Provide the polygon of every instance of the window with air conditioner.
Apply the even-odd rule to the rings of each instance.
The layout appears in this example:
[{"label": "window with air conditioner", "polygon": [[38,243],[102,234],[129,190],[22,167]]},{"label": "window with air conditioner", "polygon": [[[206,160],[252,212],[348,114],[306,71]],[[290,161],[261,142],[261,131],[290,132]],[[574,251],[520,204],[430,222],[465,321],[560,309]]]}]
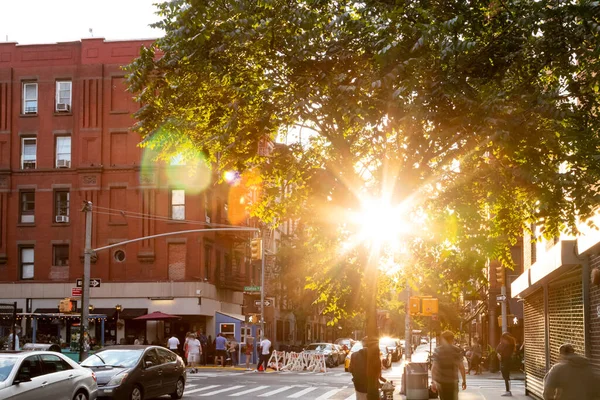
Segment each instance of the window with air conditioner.
[{"label": "window with air conditioner", "polygon": [[171,190],[171,218],[174,220],[185,220],[185,190],[179,189]]},{"label": "window with air conditioner", "polygon": [[56,81],[56,112],[71,112],[72,90],[72,81]]},{"label": "window with air conditioner", "polygon": [[23,82],[23,114],[37,114],[38,110],[38,87],[37,83],[33,82]]},{"label": "window with air conditioner", "polygon": [[20,279],[24,280],[34,279],[34,247],[20,247]]},{"label": "window with air conditioner", "polygon": [[19,193],[20,197],[20,211],[19,222],[23,224],[31,224],[35,223],[35,191],[31,190],[32,191],[22,191]]},{"label": "window with air conditioner", "polygon": [[68,223],[69,221],[70,195],[69,191],[60,190],[62,191],[55,191],[54,194],[55,223]]},{"label": "window with air conditioner", "polygon": [[67,136],[56,137],[56,168],[71,168],[71,137]]},{"label": "window with air conditioner", "polygon": [[21,167],[23,169],[36,169],[37,149],[37,138],[22,138],[22,142]]},{"label": "window with air conditioner", "polygon": [[53,266],[59,266],[57,267],[65,266],[69,266],[69,244],[53,245]]}]

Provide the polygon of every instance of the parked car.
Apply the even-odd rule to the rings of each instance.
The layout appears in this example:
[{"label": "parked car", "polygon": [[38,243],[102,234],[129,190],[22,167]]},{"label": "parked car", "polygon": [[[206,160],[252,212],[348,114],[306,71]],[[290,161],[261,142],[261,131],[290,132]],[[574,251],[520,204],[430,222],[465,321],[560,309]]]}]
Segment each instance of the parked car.
[{"label": "parked car", "polygon": [[333,368],[339,365],[340,361],[340,357],[338,348],[334,344],[328,343],[313,343],[308,345],[304,351],[305,353],[310,354],[323,354],[325,357],[326,366],[329,368]]},{"label": "parked car", "polygon": [[348,352],[356,342],[356,341],[350,338],[339,338],[335,340],[334,344],[340,345],[343,349],[345,347]]},{"label": "parked car", "polygon": [[59,353],[47,351],[19,351],[0,353],[0,399],[9,400],[69,399],[78,400],[96,400],[98,393],[95,373],[89,369],[83,368],[67,357]]},{"label": "parked car", "polygon": [[338,355],[337,365],[343,364],[345,360],[346,354],[347,356],[347,351],[346,351],[339,345],[335,344],[332,346],[334,346]]},{"label": "parked car", "polygon": [[141,400],[145,398],[152,398],[168,394],[174,399],[181,399],[185,390],[186,378],[185,365],[182,359],[177,354],[159,346],[124,345],[108,347],[88,357],[81,365],[95,372],[98,380],[98,396],[110,398],[116,400]]},{"label": "parked car", "polygon": [[396,338],[384,337],[385,338],[380,338],[380,344],[384,344],[386,346],[390,349],[392,356],[392,360],[393,362],[398,361],[401,359],[402,355],[402,349],[400,344],[400,340]]},{"label": "parked car", "polygon": [[[391,357],[391,353],[388,348],[380,343],[379,347],[380,349],[380,358],[383,370],[384,369],[390,368],[392,364]],[[344,364],[344,368],[345,372],[349,372],[351,357],[352,354],[362,349],[363,348],[362,341],[357,341],[346,356]]]}]

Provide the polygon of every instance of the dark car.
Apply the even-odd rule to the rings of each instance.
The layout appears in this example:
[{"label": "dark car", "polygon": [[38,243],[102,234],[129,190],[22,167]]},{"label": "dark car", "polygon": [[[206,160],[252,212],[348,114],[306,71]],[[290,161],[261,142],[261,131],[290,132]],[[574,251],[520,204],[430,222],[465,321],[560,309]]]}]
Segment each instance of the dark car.
[{"label": "dark car", "polygon": [[380,338],[380,344],[385,345],[391,351],[392,355],[392,360],[393,362],[398,361],[401,359],[402,355],[402,347],[400,343],[400,340],[396,338],[384,337],[385,338]]},{"label": "dark car", "polygon": [[125,346],[113,346],[105,348],[97,353],[91,355],[80,365],[91,369],[96,373],[99,399],[130,400],[139,400],[148,399],[168,394],[174,399],[181,399],[184,392],[186,380],[185,366],[181,357],[163,347],[155,346],[129,345]]}]

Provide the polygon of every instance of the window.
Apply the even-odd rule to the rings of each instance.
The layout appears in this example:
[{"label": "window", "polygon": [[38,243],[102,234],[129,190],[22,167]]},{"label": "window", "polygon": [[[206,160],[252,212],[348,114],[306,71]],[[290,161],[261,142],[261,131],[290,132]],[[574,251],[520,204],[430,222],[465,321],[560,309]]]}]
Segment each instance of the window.
[{"label": "window", "polygon": [[71,112],[72,87],[72,81],[56,81],[56,112]]},{"label": "window", "polygon": [[55,191],[54,194],[55,223],[68,223],[69,221],[70,196],[70,191]]},{"label": "window", "polygon": [[56,168],[71,168],[71,136],[62,136],[56,138],[56,158],[55,156],[56,163]]},{"label": "window", "polygon": [[20,275],[22,280],[34,279],[34,247],[20,247]]},{"label": "window", "polygon": [[221,323],[220,326],[220,333],[222,333],[225,337],[232,336],[235,334],[235,325],[233,324],[225,323]]},{"label": "window", "polygon": [[185,190],[177,189],[175,190],[171,190],[171,218],[174,220],[185,220]]},{"label": "window", "polygon": [[212,247],[208,245],[206,245],[204,249],[205,250],[204,255],[204,279],[207,280],[209,279],[210,270],[212,253]]},{"label": "window", "polygon": [[[246,343],[246,338],[252,337],[251,327],[241,327],[241,343],[244,344]],[[251,343],[251,339],[249,342]]]},{"label": "window", "polygon": [[149,366],[154,366],[159,365],[159,362],[157,354],[155,349],[151,347],[144,355],[144,367],[148,366],[147,363],[149,362],[153,363]]},{"label": "window", "polygon": [[66,361],[62,360],[59,356],[47,354],[41,354],[40,357],[43,366],[44,374],[48,374],[73,369]]},{"label": "window", "polygon": [[36,169],[37,142],[37,138],[22,138],[22,144],[21,167],[23,169]]},{"label": "window", "polygon": [[167,350],[162,348],[157,348],[158,355],[158,359],[161,364],[164,364],[177,361],[176,360],[176,355],[170,351]]},{"label": "window", "polygon": [[53,245],[53,266],[69,266],[69,244],[65,245]]},{"label": "window", "polygon": [[35,191],[20,191],[20,223],[28,224],[33,224],[35,221]]},{"label": "window", "polygon": [[38,87],[37,83],[33,82],[27,82],[23,84],[23,114],[37,114],[38,110]]},{"label": "window", "polygon": [[22,362],[20,367],[17,376],[22,373],[27,373],[32,378],[43,375],[42,369],[37,355],[28,357]]}]

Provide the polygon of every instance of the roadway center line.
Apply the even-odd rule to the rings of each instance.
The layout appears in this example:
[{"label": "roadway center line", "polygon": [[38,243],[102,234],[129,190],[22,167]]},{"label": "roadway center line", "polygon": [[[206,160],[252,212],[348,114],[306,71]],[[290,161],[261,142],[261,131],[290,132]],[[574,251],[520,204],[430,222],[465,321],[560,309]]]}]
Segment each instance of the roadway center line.
[{"label": "roadway center line", "polygon": [[285,386],[280,388],[264,394],[257,396],[260,397],[269,397],[273,395],[290,389],[294,387],[295,386]]},{"label": "roadway center line", "polygon": [[244,387],[243,385],[237,385],[239,386],[234,386],[222,389],[207,393],[202,394],[199,396],[209,396],[221,393],[238,389]]},{"label": "roadway center line", "polygon": [[317,387],[309,387],[307,388],[302,390],[287,397],[290,398],[299,398],[308,393],[313,391],[317,389]]},{"label": "roadway center line", "polygon": [[240,392],[229,395],[231,397],[235,397],[240,396],[267,388],[271,386],[260,386],[255,388],[250,389]]}]

